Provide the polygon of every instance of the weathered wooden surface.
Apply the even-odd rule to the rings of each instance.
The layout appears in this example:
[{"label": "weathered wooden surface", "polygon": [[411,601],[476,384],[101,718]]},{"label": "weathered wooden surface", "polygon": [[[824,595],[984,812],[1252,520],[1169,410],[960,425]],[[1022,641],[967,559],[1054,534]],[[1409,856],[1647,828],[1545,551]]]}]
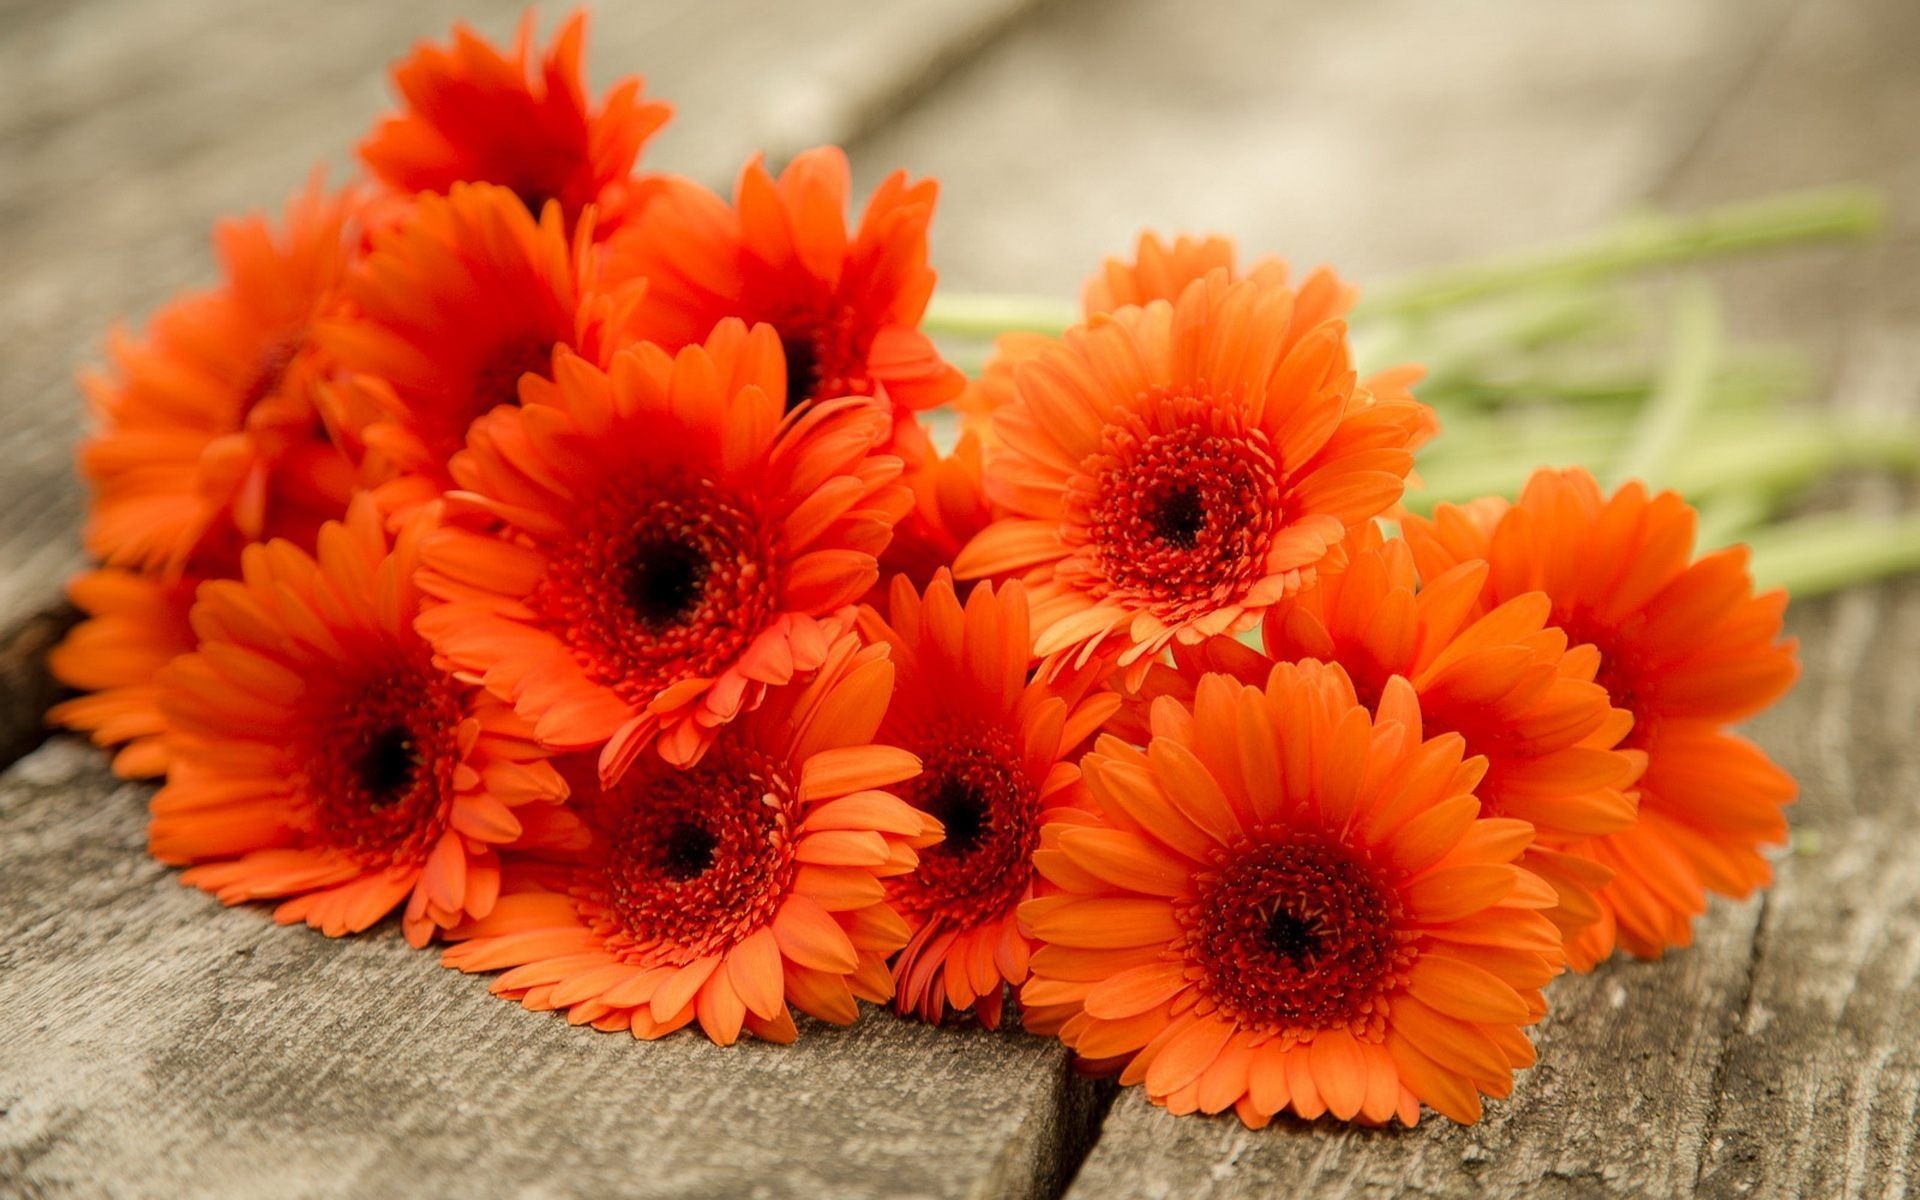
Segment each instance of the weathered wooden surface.
[{"label": "weathered wooden surface", "polygon": [[724,1050],[692,1035],[650,1044],[567,1026],[556,1014],[529,1014],[488,995],[485,980],[445,970],[389,932],[338,941],[274,926],[261,911],[223,911],[143,855],[145,788],[115,783],[92,752],[58,739],[17,763],[0,789],[0,1014],[0,1195],[261,1196],[518,1195],[668,1197],[1021,1197],[1056,1194],[1055,1165],[1070,1161],[1093,1116],[1093,1087],[1071,1075],[1048,1043],[1015,1034],[932,1028],[878,1014],[845,1031],[808,1023],[792,1048],[747,1042]]},{"label": "weathered wooden surface", "polygon": [[[141,856],[141,790],[113,785],[92,754],[58,741],[20,762],[0,784],[0,1194],[521,1194],[1188,1197],[1256,1196],[1896,1196],[1920,1173],[1920,875],[1911,850],[1919,809],[1920,585],[1909,582],[1795,609],[1807,678],[1753,733],[1803,780],[1799,842],[1765,900],[1714,906],[1693,949],[1555,984],[1538,1065],[1481,1125],[1374,1134],[1285,1121],[1253,1134],[1230,1119],[1171,1118],[1127,1092],[1100,1124],[1099,1092],[1069,1080],[1053,1048],[1018,1036],[911,1027],[875,1012],[850,1032],[814,1028],[798,1047],[714,1049],[691,1035],[644,1047],[513,1010],[389,936],[338,944],[213,906]],[[1014,24],[1012,0],[765,6],[734,0],[699,7],[617,6],[597,15],[596,76],[635,66],[683,108],[651,159],[716,178],[750,146],[853,136],[856,167],[869,181],[898,164],[944,178],[935,262],[961,288],[1067,290],[1141,226],[1234,231],[1248,248],[1336,264],[1365,283],[1413,267],[1585,230],[1640,200],[1689,206],[1800,185],[1864,178],[1894,195],[1893,239],[1878,251],[1803,253],[1729,270],[1733,333],[1793,337],[1817,354],[1836,403],[1912,412],[1920,403],[1920,12],[1909,0],[1627,0],[1607,6],[1401,0],[1343,6],[1234,0],[1215,5],[1057,0]],[[317,154],[333,155],[382,102],[379,65],[459,11],[500,33],[513,4],[335,5],[18,0],[6,9],[0,67],[23,102],[0,116],[0,233],[8,237],[9,281],[1,295],[0,628],[49,595],[78,512],[65,461],[75,422],[68,379],[110,313],[145,311],[181,282],[205,278],[204,225],[222,210],[272,202]],[[1835,489],[1830,503],[1891,503],[1875,489]],[[940,71],[998,30],[1000,38],[947,77]],[[1069,1188],[1067,1178],[1097,1123],[1099,1140]]]}]

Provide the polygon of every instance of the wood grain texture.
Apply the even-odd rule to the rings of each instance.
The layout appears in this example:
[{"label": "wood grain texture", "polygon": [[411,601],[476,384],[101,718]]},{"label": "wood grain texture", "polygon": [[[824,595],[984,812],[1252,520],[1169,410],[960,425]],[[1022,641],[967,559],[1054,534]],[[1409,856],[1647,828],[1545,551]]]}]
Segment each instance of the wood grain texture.
[{"label": "wood grain texture", "polygon": [[[354,142],[388,103],[385,71],[419,37],[439,38],[459,18],[498,38],[510,36],[522,0],[354,0],[318,5],[292,0],[20,0],[7,8],[0,40],[0,78],[7,79],[8,103],[0,112],[0,244],[6,245],[6,287],[0,290],[0,462],[0,631],[47,605],[79,558],[75,540],[83,503],[71,469],[71,448],[84,420],[73,371],[96,355],[110,321],[141,318],[176,290],[213,279],[208,230],[222,214],[278,206],[319,160],[344,179]],[[812,144],[851,140],[1022,14],[1034,0],[812,0],[805,4],[765,4],[755,0],[651,0],[597,6],[588,50],[595,85],[636,70],[679,114],[650,147],[643,164],[727,185],[750,153],[765,148],[777,159]]]},{"label": "wood grain texture", "polygon": [[1156,0],[1063,0],[1043,10],[933,93],[859,143],[855,162],[871,179],[899,164],[943,180],[943,210],[935,226],[935,259],[945,283],[965,289],[1072,293],[1103,257],[1129,250],[1140,229],[1232,233],[1248,253],[1280,253],[1303,267],[1327,261],[1363,285],[1420,267],[1590,232],[1657,185],[1777,28],[1789,0],[1635,0],[1569,9],[1522,0],[1386,0],[1337,6],[1297,0],[1220,0],[1204,10]]},{"label": "wood grain texture", "polygon": [[982,1200],[1053,1195],[1096,1114],[1093,1086],[1072,1076],[1055,1046],[1020,1034],[925,1026],[873,1010],[848,1031],[806,1023],[797,1045],[716,1047],[693,1035],[650,1043],[568,1026],[554,1014],[530,1014],[488,995],[485,980],[439,968],[435,955],[411,951],[393,930],[342,941],[271,924],[263,909],[224,910],[143,854],[145,788],[112,780],[96,752],[59,738],[15,764],[0,787],[0,1192],[9,1195],[307,1197],[399,1195],[702,1197],[976,1197]]}]

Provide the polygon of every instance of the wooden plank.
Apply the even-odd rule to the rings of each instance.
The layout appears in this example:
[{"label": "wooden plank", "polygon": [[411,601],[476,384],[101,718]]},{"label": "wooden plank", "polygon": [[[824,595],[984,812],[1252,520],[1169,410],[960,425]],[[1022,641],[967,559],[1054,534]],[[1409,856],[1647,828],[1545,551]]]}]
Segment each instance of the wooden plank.
[{"label": "wooden plank", "polygon": [[898,163],[943,179],[943,210],[933,240],[944,283],[963,289],[1073,293],[1102,257],[1129,250],[1140,228],[1233,233],[1248,252],[1281,253],[1302,267],[1328,261],[1364,286],[1411,269],[1589,232],[1657,184],[1774,29],[1788,0],[1717,0],[1689,5],[1640,0],[1579,8],[1503,0],[1438,5],[1411,0],[1355,5],[1229,0],[1198,16],[1184,5],[1064,3],[1041,11],[1008,40],[969,63],[933,96],[858,143],[855,163],[872,176]]},{"label": "wooden plank", "polygon": [[[463,18],[497,39],[510,35],[522,0],[359,0],[315,6],[294,0],[205,0],[160,5],[138,0],[41,1],[18,4],[7,16],[0,64],[11,98],[0,118],[0,237],[7,247],[8,286],[0,295],[0,407],[7,418],[0,496],[0,631],[47,604],[79,558],[74,538],[82,511],[69,454],[84,417],[72,379],[75,367],[97,355],[108,322],[147,313],[176,290],[212,278],[207,230],[221,214],[277,205],[322,160],[343,178],[353,141],[387,104],[385,68],[421,37],[443,38],[452,21]],[[658,0],[602,6],[590,34],[591,76],[598,81],[639,70],[680,112],[643,161],[725,184],[750,153],[765,146],[778,157],[813,143],[849,140],[1022,14],[1034,0],[916,0],[879,6],[856,0],[769,6],[753,0]]]},{"label": "wooden plank", "polygon": [[557,1015],[528,1013],[487,995],[485,981],[440,968],[434,955],[410,951],[394,930],[343,941],[272,925],[263,910],[224,910],[143,854],[145,788],[113,781],[95,752],[60,738],[19,761],[0,783],[0,1055],[0,1190],[8,1194],[152,1196],[579,1195],[643,1197],[1026,1197],[1058,1194],[1057,1166],[1073,1162],[1094,1118],[1093,1087],[1071,1075],[1054,1045],[1015,1033],[929,1027],[873,1011],[848,1031],[807,1023],[794,1047],[744,1043],[724,1050],[690,1034],[652,1043],[567,1026]]}]

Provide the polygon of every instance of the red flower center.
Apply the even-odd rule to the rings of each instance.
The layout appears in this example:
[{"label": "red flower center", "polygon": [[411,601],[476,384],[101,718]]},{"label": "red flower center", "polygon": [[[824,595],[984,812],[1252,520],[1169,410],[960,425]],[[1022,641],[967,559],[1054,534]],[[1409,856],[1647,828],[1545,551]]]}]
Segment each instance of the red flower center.
[{"label": "red flower center", "polygon": [[787,384],[786,408],[789,412],[806,401],[873,394],[874,386],[866,371],[866,353],[851,312],[833,309],[824,315],[809,314],[779,318],[771,322],[779,330],[786,362]]},{"label": "red flower center", "polygon": [[587,818],[597,834],[590,865],[573,889],[577,905],[612,950],[637,965],[681,965],[727,949],[770,922],[790,888],[795,869],[792,840],[800,814],[792,783],[773,760],[752,752],[717,745],[693,769],[679,770],[658,762],[634,770],[613,789],[589,801]]},{"label": "red flower center", "polygon": [[612,494],[580,517],[581,532],[571,546],[553,549],[546,577],[532,603],[556,627],[588,675],[636,706],[648,704],[663,687],[687,678],[713,675],[734,659],[771,619],[778,603],[774,534],[744,500],[727,495],[702,479],[661,480],[652,490]]},{"label": "red flower center", "polygon": [[1063,573],[1087,575],[1081,585],[1100,592],[1123,591],[1153,603],[1163,615],[1177,618],[1192,610],[1208,610],[1252,585],[1263,574],[1266,551],[1279,525],[1278,468],[1262,431],[1242,429],[1230,409],[1188,397],[1164,400],[1107,428],[1101,452],[1090,461],[1069,496],[1073,540],[1083,543],[1087,553],[1062,565]]},{"label": "red flower center", "polygon": [[298,794],[307,802],[313,824],[324,841],[372,866],[421,863],[442,834],[455,790],[453,776],[460,759],[458,728],[465,715],[459,684],[437,671],[423,658],[357,684],[328,690],[310,700],[312,739],[296,750],[293,776]]},{"label": "red flower center", "polygon": [[1019,751],[1014,739],[1003,730],[973,726],[943,729],[912,748],[923,760],[922,774],[902,788],[903,799],[943,822],[946,839],[922,851],[916,873],[894,885],[895,903],[907,911],[946,918],[958,928],[970,928],[1002,917],[1025,896],[1031,880],[1031,856],[1039,842],[1039,816],[1036,790],[1021,768]]},{"label": "red flower center", "polygon": [[1240,1025],[1296,1034],[1344,1026],[1359,1036],[1378,1037],[1384,1012],[1378,998],[1412,962],[1411,933],[1401,930],[1399,901],[1368,866],[1337,845],[1310,833],[1256,831],[1255,839],[1224,852],[1217,869],[1202,876],[1199,892],[1180,912],[1187,931],[1186,951],[1210,997]]}]

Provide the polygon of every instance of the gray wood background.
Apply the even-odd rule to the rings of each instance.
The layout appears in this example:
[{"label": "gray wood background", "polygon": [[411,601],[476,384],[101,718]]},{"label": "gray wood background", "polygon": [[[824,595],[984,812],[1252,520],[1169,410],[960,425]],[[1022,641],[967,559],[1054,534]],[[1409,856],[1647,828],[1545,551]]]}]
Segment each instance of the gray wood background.
[{"label": "gray wood background", "polygon": [[[384,63],[460,16],[504,36],[516,10],[504,0],[0,0],[0,645],[0,878],[0,1195],[857,1197],[1620,1196],[1900,1196],[1920,1169],[1920,863],[1913,831],[1920,812],[1920,584],[1889,584],[1795,607],[1807,677],[1754,732],[1804,783],[1775,891],[1747,905],[1715,904],[1691,950],[1556,983],[1537,1065],[1481,1125],[1377,1134],[1288,1121],[1251,1134],[1232,1119],[1177,1118],[1074,1078],[1055,1046],[1019,1035],[927,1029],[876,1013],[848,1032],[811,1028],[795,1048],[713,1047],[691,1036],[643,1046],[510,1009],[388,934],[333,943],[191,893],[141,853],[145,789],[112,781],[99,755],[65,738],[34,746],[60,577],[75,564],[80,502],[68,462],[81,411],[70,380],[115,316],[142,317],[176,288],[211,278],[204,232],[221,212],[276,203],[318,157],[345,169],[348,143],[383,104]],[[749,150],[845,141],[867,183],[899,164],[944,180],[935,261],[953,287],[1071,293],[1100,256],[1126,247],[1140,226],[1233,231],[1248,248],[1334,262],[1364,284],[1408,269],[1583,231],[1642,202],[1684,208],[1795,186],[1864,179],[1892,196],[1891,236],[1873,248],[1780,255],[1726,269],[1735,335],[1792,337],[1818,358],[1826,400],[1870,414],[1920,406],[1920,7],[1911,0],[1617,0],[1602,4],[1111,0],[652,1],[603,5],[589,50],[597,80],[636,68],[681,111],[648,160],[722,184]],[[1865,482],[1834,488],[1829,504],[1888,507],[1902,498]]]}]

